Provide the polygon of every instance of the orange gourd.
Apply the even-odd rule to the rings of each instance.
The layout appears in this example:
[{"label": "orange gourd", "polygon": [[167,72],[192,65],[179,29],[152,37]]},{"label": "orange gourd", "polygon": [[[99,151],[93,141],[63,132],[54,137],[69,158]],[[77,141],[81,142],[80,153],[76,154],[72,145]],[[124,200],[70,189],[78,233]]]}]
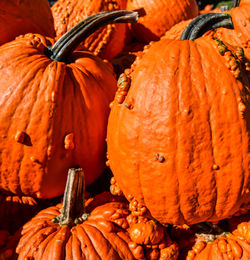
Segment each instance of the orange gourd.
[{"label": "orange gourd", "polygon": [[[126,5],[126,0],[99,0],[95,1],[89,0],[58,0],[51,8],[54,20],[54,23],[57,37],[60,37],[74,26],[80,21],[93,14],[104,11],[108,11],[121,10],[125,9]],[[122,51],[125,44],[126,36],[126,24],[110,24],[105,27],[99,29],[83,41],[82,45],[95,54],[103,58],[110,60],[117,54]]]},{"label": "orange gourd", "polygon": [[[69,169],[69,172],[63,202],[55,206],[50,207],[41,211],[21,228],[13,237],[7,247],[7,251],[14,250],[14,257],[18,257],[18,259],[51,259],[55,260],[74,259],[74,260],[87,259],[118,260],[133,260],[134,258],[128,246],[130,239],[127,231],[128,225],[126,218],[129,213],[127,202],[120,202],[113,199],[99,202],[97,198],[90,199],[84,202],[84,174],[81,168]],[[11,249],[10,245],[14,246]]]},{"label": "orange gourd", "polygon": [[146,43],[157,40],[169,29],[175,24],[181,21],[196,17],[198,14],[198,6],[195,0],[159,0],[155,1],[141,0],[128,0],[127,5],[127,10],[136,10],[139,12],[140,16],[136,25],[131,25],[131,32],[134,37],[139,41]]},{"label": "orange gourd", "polygon": [[242,46],[244,50],[245,54],[248,59],[250,59],[250,36],[249,38],[250,32],[250,5],[249,3],[245,3],[243,2],[242,4],[238,3],[239,6],[238,6],[225,13],[229,13],[231,16],[233,21],[234,27],[233,29],[222,28],[218,28],[215,33],[214,36],[221,40],[228,42],[228,43],[233,45]]},{"label": "orange gourd", "polygon": [[[222,42],[210,37],[201,37],[192,41],[187,39],[179,40],[162,39],[150,45],[141,57],[135,61],[130,70],[125,71],[118,81],[118,89],[115,99],[111,104],[111,111],[108,124],[107,142],[108,146],[108,163],[121,190],[128,199],[132,199],[141,207],[136,210],[143,213],[146,207],[154,218],[164,224],[193,224],[205,221],[217,221],[231,216],[245,203],[249,202],[249,133],[250,129],[249,92],[249,86],[243,54],[241,48],[234,48]],[[200,27],[210,29],[214,18],[216,22],[221,19],[230,21],[230,15],[219,14],[208,14],[208,19],[202,20],[196,19]],[[188,33],[196,31],[199,36],[201,32],[189,28]],[[206,26],[202,22],[208,22],[210,26]]]},{"label": "orange gourd", "polygon": [[83,21],[62,37],[52,46],[53,40],[38,34],[28,34],[19,38],[0,47],[0,134],[1,138],[0,147],[1,158],[0,163],[0,189],[21,195],[25,194],[31,196],[39,198],[50,198],[59,196],[63,194],[68,168],[73,165],[80,165],[86,169],[86,184],[88,185],[98,178],[105,168],[105,162],[106,144],[105,140],[110,101],[114,98],[116,88],[116,79],[114,75],[112,65],[102,60],[88,51],[74,51],[79,41],[101,26],[111,22],[121,22],[132,21],[136,19],[136,13],[128,11],[115,11],[95,15]]},{"label": "orange gourd", "polygon": [[231,233],[223,233],[219,235],[202,236],[202,235],[198,236],[197,241],[191,250],[189,251],[186,260],[226,260],[228,259],[247,260],[250,258],[250,227],[249,222],[244,222],[239,224],[236,230]]},{"label": "orange gourd", "polygon": [[50,37],[55,37],[55,32],[53,24],[53,19],[48,0],[21,0],[2,0],[0,7],[0,45],[7,42],[14,40],[18,36],[22,34],[29,33],[40,33]]}]

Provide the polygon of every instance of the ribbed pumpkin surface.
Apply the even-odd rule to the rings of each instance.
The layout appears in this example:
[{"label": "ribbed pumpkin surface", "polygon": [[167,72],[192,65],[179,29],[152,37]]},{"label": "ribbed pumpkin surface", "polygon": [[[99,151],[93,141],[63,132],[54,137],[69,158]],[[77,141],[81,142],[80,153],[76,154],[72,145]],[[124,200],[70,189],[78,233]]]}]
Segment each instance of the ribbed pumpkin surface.
[{"label": "ribbed pumpkin surface", "polygon": [[103,61],[89,52],[75,52],[71,58],[72,63],[57,62],[49,59],[45,54],[45,48],[49,42],[40,35],[28,35],[0,47],[0,134],[1,138],[0,147],[1,154],[0,159],[0,188],[18,194],[26,194],[35,196],[39,198],[49,198],[58,196],[63,193],[68,168],[73,165],[80,165],[85,169],[87,185],[93,182],[102,172],[105,168],[105,159],[106,145],[105,141],[107,120],[109,112],[108,104],[113,98],[116,88],[116,81],[113,75],[113,70],[111,65]]},{"label": "ribbed pumpkin surface", "polygon": [[18,36],[22,34],[29,33],[40,33],[51,37],[55,37],[55,31],[53,25],[53,19],[49,4],[47,0],[11,0],[1,0],[0,11],[0,45],[9,41],[14,40]]},{"label": "ribbed pumpkin surface", "polygon": [[[91,15],[99,12],[106,11],[121,10],[125,9],[126,4],[126,0],[118,0],[114,1],[108,0],[100,0],[96,1],[88,0],[73,0],[69,1],[63,0],[58,0],[52,7],[52,11],[57,38],[61,37],[62,35],[82,20]],[[110,60],[117,54],[122,51],[125,42],[126,26],[128,25],[122,24],[111,24],[98,30],[90,36],[82,43],[84,46],[95,54],[103,58]]]},{"label": "ribbed pumpkin surface", "polygon": [[84,259],[107,260],[130,260],[134,259],[133,255],[128,247],[128,243],[130,240],[128,233],[118,224],[120,220],[124,220],[129,213],[126,203],[116,202],[110,202],[95,208],[90,214],[87,221],[73,227],[65,226],[61,226],[51,221],[52,219],[60,214],[61,204],[44,210],[38,214],[22,228],[21,235],[16,233],[16,237],[20,236],[16,250],[19,259],[25,259],[31,257],[35,259],[44,259],[65,260],[72,259],[76,260]]},{"label": "ribbed pumpkin surface", "polygon": [[[201,38],[195,41],[177,41],[164,39],[152,45],[140,60],[138,60],[131,75],[131,84],[123,103],[116,97],[112,107],[108,125],[108,155],[110,166],[115,178],[127,198],[130,194],[147,207],[153,216],[162,223],[182,224],[186,223],[191,224],[206,221],[211,221],[226,218],[239,209],[244,199],[249,200],[249,188],[250,184],[248,160],[249,132],[250,127],[249,118],[249,90],[241,84],[227,67],[231,68],[225,57],[219,54],[217,45],[213,41],[206,38]],[[242,79],[248,80],[242,74]]]}]

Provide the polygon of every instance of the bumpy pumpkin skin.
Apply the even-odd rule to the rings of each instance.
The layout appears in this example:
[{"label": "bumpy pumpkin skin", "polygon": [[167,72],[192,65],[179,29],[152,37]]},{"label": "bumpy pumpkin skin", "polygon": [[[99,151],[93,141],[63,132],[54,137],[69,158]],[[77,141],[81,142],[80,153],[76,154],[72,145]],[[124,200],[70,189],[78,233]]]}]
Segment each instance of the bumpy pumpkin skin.
[{"label": "bumpy pumpkin skin", "polygon": [[55,37],[55,32],[53,24],[53,19],[49,4],[47,0],[21,0],[2,0],[0,8],[0,45],[15,39],[19,35],[27,33],[39,33],[51,37]]},{"label": "bumpy pumpkin skin", "polygon": [[142,0],[128,0],[127,5],[127,10],[138,10],[141,12],[141,16],[138,21],[137,25],[130,25],[133,36],[139,41],[147,43],[147,42],[152,41],[158,40],[163,34],[175,24],[181,21],[196,17],[198,14],[198,6],[195,0],[158,0],[154,1]]},{"label": "bumpy pumpkin skin", "polygon": [[46,209],[40,212],[30,221],[24,225],[21,231],[15,234],[15,239],[18,243],[16,249],[16,253],[19,259],[27,259],[24,257],[34,257],[34,259],[51,259],[55,260],[86,259],[115,260],[133,260],[134,258],[128,246],[130,239],[127,231],[128,225],[126,217],[129,213],[127,203],[117,202],[106,202],[105,204],[96,206],[92,211],[86,210],[90,214],[87,221],[72,227],[60,225],[52,222],[52,219],[60,214],[61,204]]},{"label": "bumpy pumpkin skin", "polygon": [[[54,24],[56,32],[57,38],[60,37],[80,21],[93,14],[104,11],[124,10],[126,6],[126,0],[118,0],[114,1],[108,0],[100,0],[96,1],[88,0],[73,0],[69,1],[63,0],[58,0],[51,8],[54,20]],[[85,47],[94,53],[94,54],[106,59],[110,60],[117,54],[122,51],[125,44],[126,31],[127,25],[125,24],[110,24],[105,27],[101,28],[87,38],[82,44]]]},{"label": "bumpy pumpkin skin", "polygon": [[216,37],[233,45],[241,46],[244,48],[245,54],[248,59],[250,59],[250,8],[250,4],[247,4],[243,2],[239,7],[233,8],[229,11],[225,13],[230,13],[234,25],[234,29],[220,28],[217,29],[214,35]]},{"label": "bumpy pumpkin skin", "polygon": [[102,172],[105,168],[105,161],[106,145],[105,141],[109,104],[112,99],[117,88],[112,66],[87,51],[75,52],[71,58],[71,63],[58,62],[50,60],[45,54],[46,46],[52,42],[40,35],[29,34],[0,47],[0,94],[0,134],[1,138],[0,147],[1,154],[0,163],[0,188],[15,194],[24,194],[40,198],[51,198],[61,195],[64,189],[68,168],[73,165],[80,165],[85,169],[86,177],[86,185],[92,183]]},{"label": "bumpy pumpkin skin", "polygon": [[233,232],[225,235],[221,234],[221,236],[213,241],[207,241],[203,237],[199,238],[191,250],[189,251],[186,260],[226,260],[230,259],[241,260],[248,260],[250,257],[250,222],[242,222]]},{"label": "bumpy pumpkin skin", "polygon": [[[119,86],[109,117],[107,138],[109,165],[120,188],[127,198],[132,196],[141,204],[146,206],[154,218],[162,223],[181,224],[193,224],[205,221],[215,221],[229,217],[240,208],[244,200],[249,200],[249,149],[249,93],[246,87],[234,76],[239,77],[239,68],[232,66],[236,61],[231,52],[223,52],[214,40],[203,37],[194,41],[181,41],[164,39],[151,45],[141,59],[136,60],[130,71],[125,72],[125,77],[118,80]],[[247,82],[247,78],[243,74],[241,79]]]}]

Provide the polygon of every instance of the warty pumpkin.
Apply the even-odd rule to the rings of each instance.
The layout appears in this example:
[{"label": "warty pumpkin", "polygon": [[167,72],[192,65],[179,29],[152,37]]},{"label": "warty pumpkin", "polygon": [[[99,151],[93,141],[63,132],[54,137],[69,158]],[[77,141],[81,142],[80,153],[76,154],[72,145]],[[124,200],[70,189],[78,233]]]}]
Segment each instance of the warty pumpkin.
[{"label": "warty pumpkin", "polygon": [[[193,41],[185,39],[181,40],[173,40],[163,39],[150,45],[144,52],[141,58],[136,59],[130,70],[125,71],[118,81],[118,90],[115,98],[111,105],[111,112],[109,116],[107,138],[108,152],[108,163],[121,190],[129,200],[137,201],[143,215],[145,206],[154,218],[163,224],[193,224],[205,221],[217,221],[233,215],[245,201],[246,205],[250,199],[249,190],[250,185],[249,170],[249,133],[250,129],[249,92],[249,83],[245,73],[245,65],[241,63],[243,53],[241,48],[233,48],[225,43],[209,37],[201,37]],[[209,15],[206,19],[197,19],[200,29],[211,29],[211,24],[230,23],[230,15],[218,14]],[[185,33],[189,37],[202,34],[199,30],[194,29],[191,25]]]},{"label": "warty pumpkin", "polygon": [[221,40],[228,42],[228,43],[233,45],[242,46],[244,50],[245,54],[248,59],[250,59],[250,8],[250,4],[244,3],[244,1],[241,5],[241,1],[234,1],[234,5],[235,7],[225,13],[229,13],[231,16],[233,21],[234,27],[233,29],[222,28],[218,28],[214,34],[214,37],[216,37]]},{"label": "warty pumpkin", "polygon": [[0,133],[1,140],[0,145],[0,189],[21,195],[27,195],[39,198],[52,198],[63,194],[68,168],[73,165],[80,165],[85,168],[87,185],[93,182],[102,172],[105,168],[106,141],[105,141],[109,104],[114,97],[116,89],[116,81],[111,63],[105,62],[88,51],[73,51],[79,42],[101,26],[109,23],[135,21],[137,17],[136,12],[124,11],[115,11],[97,14],[83,21],[62,37],[53,46],[53,40],[38,34],[28,34],[1,46],[0,51]]},{"label": "warty pumpkin", "polygon": [[[114,260],[132,260],[134,258],[128,246],[130,239],[127,231],[128,225],[126,218],[129,214],[128,205],[126,202],[107,201],[103,204],[97,199],[84,201],[84,174],[82,168],[71,168],[69,172],[64,196],[63,203],[43,210],[27,223],[15,234],[13,238],[17,243],[16,250],[14,248],[16,259],[49,259],[57,260],[72,259],[76,260],[85,259]],[[15,245],[11,240],[10,244]]]},{"label": "warty pumpkin", "polygon": [[127,0],[127,10],[136,10],[141,14],[135,27],[134,25],[129,26],[132,34],[137,41],[147,43],[151,41],[155,41],[159,39],[163,34],[175,24],[181,21],[196,17],[198,14],[198,6],[195,0],[157,0],[153,1],[143,0]]},{"label": "warty pumpkin", "polygon": [[[126,8],[126,0],[99,0],[95,1],[89,0],[58,0],[51,8],[54,20],[54,24],[56,32],[57,37],[60,37],[74,26],[80,21],[91,15],[99,12],[106,11],[122,10]],[[99,56],[106,59],[110,60],[117,54],[122,51],[125,44],[126,38],[126,30],[127,24],[110,24],[105,27],[101,28],[97,30],[91,35],[82,41],[81,45],[86,47],[90,51]]]},{"label": "warty pumpkin", "polygon": [[223,233],[218,235],[214,235],[207,236],[199,235],[195,244],[192,249],[189,251],[186,260],[225,260],[229,259],[242,260],[248,260],[250,257],[250,227],[249,222],[244,222],[239,224],[236,230],[231,233]]},{"label": "warty pumpkin", "polygon": [[53,23],[53,19],[49,4],[47,0],[21,0],[1,0],[0,11],[0,45],[7,42],[14,40],[18,36],[22,34],[31,33],[40,33],[50,37],[55,37],[55,32]]}]

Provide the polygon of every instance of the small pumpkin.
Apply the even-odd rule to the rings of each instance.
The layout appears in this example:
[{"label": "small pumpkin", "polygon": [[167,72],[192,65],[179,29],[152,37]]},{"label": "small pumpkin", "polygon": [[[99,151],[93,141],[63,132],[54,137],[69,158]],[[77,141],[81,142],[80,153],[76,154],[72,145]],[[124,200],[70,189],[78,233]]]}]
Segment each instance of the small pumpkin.
[{"label": "small pumpkin", "polygon": [[86,184],[88,185],[98,178],[105,168],[106,141],[105,143],[107,122],[109,111],[109,104],[114,97],[116,89],[116,80],[111,64],[102,60],[88,51],[74,51],[79,42],[98,28],[109,23],[135,21],[137,17],[136,12],[124,11],[114,11],[97,14],[84,20],[54,43],[53,39],[36,34],[30,34],[23,36],[0,47],[0,133],[1,137],[0,148],[1,157],[0,166],[0,189],[20,195],[27,195],[43,199],[55,197],[62,195],[65,185],[68,168],[72,165],[82,165],[86,170]]},{"label": "small pumpkin", "polygon": [[21,0],[2,0],[0,7],[0,45],[13,40],[18,36],[22,34],[29,33],[39,33],[51,37],[55,37],[55,32],[53,24],[53,19],[49,4],[47,0]]},{"label": "small pumpkin", "polygon": [[163,34],[175,24],[179,23],[180,21],[185,20],[196,17],[198,14],[198,6],[195,0],[157,0],[153,1],[143,0],[127,0],[127,10],[137,10],[140,14],[137,24],[129,26],[131,30],[130,31],[135,39],[140,42],[149,43],[150,41],[154,41],[158,40]]},{"label": "small pumpkin", "polygon": [[[84,203],[84,174],[82,168],[71,168],[69,171],[63,202],[57,205],[43,210],[28,222],[14,235],[13,239],[17,244],[14,257],[18,257],[18,259],[28,259],[26,258],[59,260],[68,259],[91,259],[114,260],[112,259],[123,260],[134,259],[134,258],[128,246],[130,239],[127,231],[128,225],[126,218],[129,214],[128,206],[127,202],[111,201],[107,201],[103,204],[96,198],[88,200]],[[12,240],[9,244],[15,245]]]},{"label": "small pumpkin", "polygon": [[[53,16],[56,33],[58,38],[68,31],[80,21],[86,18],[91,15],[95,14],[99,12],[106,11],[122,10],[126,8],[126,0],[100,0],[96,1],[82,0],[58,0],[51,8]],[[101,28],[97,30],[91,35],[82,41],[81,45],[88,49],[90,51],[104,59],[110,60],[124,48],[126,39],[126,30],[127,24],[110,24],[105,27]]]},{"label": "small pumpkin", "polygon": [[[211,260],[215,259],[218,260],[235,259],[248,260],[250,257],[250,229],[249,223],[241,223],[236,230],[231,233],[223,233],[219,235],[215,235],[205,236],[199,235],[197,240],[191,251],[189,251],[186,259],[189,260]],[[242,226],[244,231],[242,233]]]},{"label": "small pumpkin", "polygon": [[[111,105],[111,112],[109,117],[107,137],[108,151],[108,163],[121,190],[128,200],[133,197],[139,207],[136,211],[143,212],[147,208],[151,215],[162,224],[193,224],[205,221],[217,221],[233,215],[244,202],[249,203],[249,135],[250,131],[249,110],[249,84],[244,63],[241,63],[241,56],[236,52],[242,48],[236,49],[222,42],[210,37],[201,37],[195,40],[189,40],[190,36],[195,37],[203,35],[200,30],[191,26],[185,33],[188,37],[181,40],[175,40],[163,39],[150,45],[144,52],[141,58],[136,59],[130,70],[126,70],[118,81],[118,89],[115,99]],[[230,23],[230,15],[219,14],[208,14],[206,19],[196,20],[204,33],[204,27],[209,30],[211,26],[225,21]]]}]

